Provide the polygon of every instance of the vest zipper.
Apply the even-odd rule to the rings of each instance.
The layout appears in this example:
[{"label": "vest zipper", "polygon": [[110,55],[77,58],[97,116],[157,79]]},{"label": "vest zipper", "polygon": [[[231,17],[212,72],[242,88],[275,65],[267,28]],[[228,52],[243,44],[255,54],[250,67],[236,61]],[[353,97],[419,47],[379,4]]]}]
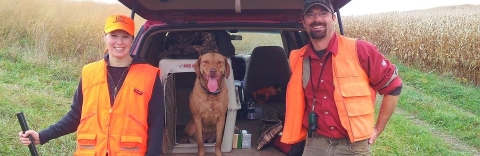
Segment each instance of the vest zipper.
[{"label": "vest zipper", "polygon": [[110,107],[109,112],[109,116],[107,128],[107,147],[106,154],[108,155],[110,147],[110,132],[111,120],[112,116],[111,115],[113,109],[114,108]]}]

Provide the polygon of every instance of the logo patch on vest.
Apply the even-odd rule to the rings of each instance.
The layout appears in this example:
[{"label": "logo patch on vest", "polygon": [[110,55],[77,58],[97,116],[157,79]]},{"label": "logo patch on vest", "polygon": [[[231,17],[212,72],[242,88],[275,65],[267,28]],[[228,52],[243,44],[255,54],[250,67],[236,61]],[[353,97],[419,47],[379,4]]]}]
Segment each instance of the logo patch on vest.
[{"label": "logo patch on vest", "polygon": [[143,92],[137,89],[134,89],[134,92],[138,93],[136,94],[142,95],[143,93]]}]

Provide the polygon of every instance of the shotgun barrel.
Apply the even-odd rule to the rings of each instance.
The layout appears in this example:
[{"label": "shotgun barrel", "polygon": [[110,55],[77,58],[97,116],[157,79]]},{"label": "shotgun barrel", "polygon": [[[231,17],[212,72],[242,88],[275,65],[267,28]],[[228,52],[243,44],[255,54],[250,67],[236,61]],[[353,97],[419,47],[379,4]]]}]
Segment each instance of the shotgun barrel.
[{"label": "shotgun barrel", "polygon": [[[19,112],[21,113],[17,113],[16,115],[18,119],[20,125],[23,132],[24,134],[28,129],[29,131],[28,125],[24,116],[23,112]],[[33,137],[29,135],[30,136],[28,136],[31,142],[32,143],[28,145],[30,153],[31,153],[31,156],[39,156],[39,155],[35,146]]]}]

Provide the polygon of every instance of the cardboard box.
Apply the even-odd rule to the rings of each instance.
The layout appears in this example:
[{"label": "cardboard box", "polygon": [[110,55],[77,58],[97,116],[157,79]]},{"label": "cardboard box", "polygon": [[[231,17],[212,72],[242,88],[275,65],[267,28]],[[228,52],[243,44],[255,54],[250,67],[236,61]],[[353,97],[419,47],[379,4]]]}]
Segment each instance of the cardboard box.
[{"label": "cardboard box", "polygon": [[241,149],[242,147],[242,134],[234,134],[233,138],[232,139],[232,148]]},{"label": "cardboard box", "polygon": [[235,150],[238,146],[237,141],[238,143],[238,135],[240,134],[234,134],[232,140],[232,148],[235,148]]},{"label": "cardboard box", "polygon": [[238,139],[238,135],[236,134],[234,134],[232,138],[232,148],[237,148],[237,147],[236,143]]}]

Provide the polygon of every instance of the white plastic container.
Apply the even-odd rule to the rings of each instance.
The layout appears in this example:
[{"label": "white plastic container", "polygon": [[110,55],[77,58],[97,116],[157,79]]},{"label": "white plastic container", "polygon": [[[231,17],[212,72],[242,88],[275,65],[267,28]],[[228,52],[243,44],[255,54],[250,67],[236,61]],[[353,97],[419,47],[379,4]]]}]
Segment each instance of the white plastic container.
[{"label": "white plastic container", "polygon": [[[185,119],[179,119],[177,113],[172,113],[181,111],[183,117],[186,110],[177,110],[178,107],[185,108],[185,106],[179,106],[176,104],[185,104],[184,100],[189,98],[184,93],[181,97],[169,98],[165,98],[165,104],[168,109],[166,109],[166,125],[164,135],[164,145],[163,149],[164,153],[198,153],[197,144],[179,144],[178,141],[179,132],[176,128],[179,122],[185,123]],[[170,76],[175,75],[175,73],[183,73],[194,72],[194,65],[197,59],[162,59],[159,63],[159,67],[161,72],[160,77],[165,89],[165,96],[179,96],[170,92],[176,92],[177,87],[175,82],[167,82],[171,81]],[[232,143],[237,111],[242,107],[238,101],[235,87],[234,85],[233,70],[230,68],[230,75],[225,81],[227,86],[229,98],[228,109],[226,117],[226,121],[221,149],[221,152],[230,152],[232,149]],[[214,153],[214,143],[205,143],[205,149],[206,153]],[[180,98],[183,102],[177,102],[176,98]],[[227,62],[231,65],[230,58]],[[187,106],[188,108],[188,101]]]}]

